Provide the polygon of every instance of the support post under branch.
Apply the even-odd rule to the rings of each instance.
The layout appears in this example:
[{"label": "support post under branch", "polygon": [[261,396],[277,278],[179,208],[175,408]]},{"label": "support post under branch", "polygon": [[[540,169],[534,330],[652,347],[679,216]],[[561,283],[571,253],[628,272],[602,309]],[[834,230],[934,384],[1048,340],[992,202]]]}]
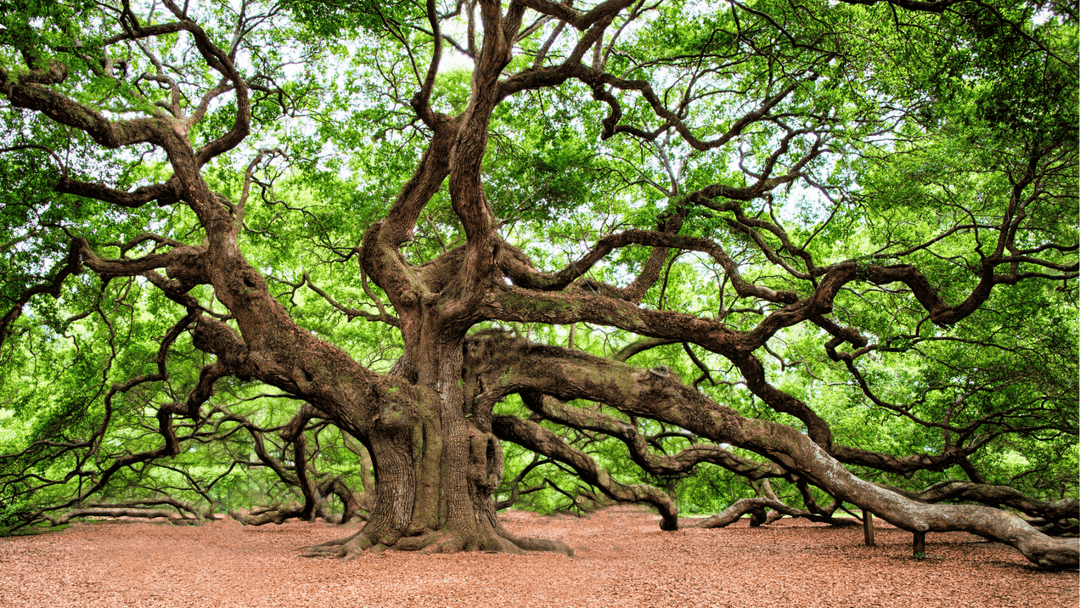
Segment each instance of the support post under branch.
[{"label": "support post under branch", "polygon": [[917,558],[925,557],[925,542],[926,532],[914,531],[913,548],[913,556]]}]

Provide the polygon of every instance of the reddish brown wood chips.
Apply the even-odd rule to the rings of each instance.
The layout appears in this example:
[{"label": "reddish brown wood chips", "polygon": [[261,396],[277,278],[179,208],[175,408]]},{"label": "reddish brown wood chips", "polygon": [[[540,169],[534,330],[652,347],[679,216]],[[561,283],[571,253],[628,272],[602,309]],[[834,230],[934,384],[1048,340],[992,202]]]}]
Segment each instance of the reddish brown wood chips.
[{"label": "reddish brown wood chips", "polygon": [[297,547],[342,537],[357,528],[297,522],[252,528],[228,520],[193,528],[160,523],[118,522],[79,524],[64,531],[31,537],[0,538],[0,606],[7,607],[316,607],[341,606],[672,607],[935,607],[1078,606],[1078,572],[1043,572],[1033,569],[1017,550],[964,533],[928,534],[926,560],[911,558],[911,534],[880,524],[875,548],[864,547],[862,528],[838,529],[786,519],[764,528],[749,528],[745,520],[727,529],[659,531],[657,516],[629,507],[615,507],[583,519],[568,516],[548,517],[513,511],[504,516],[505,526],[514,533],[562,540],[577,549],[576,559],[550,554],[513,555],[470,553],[447,555],[388,554],[364,556],[351,561],[300,558]]}]

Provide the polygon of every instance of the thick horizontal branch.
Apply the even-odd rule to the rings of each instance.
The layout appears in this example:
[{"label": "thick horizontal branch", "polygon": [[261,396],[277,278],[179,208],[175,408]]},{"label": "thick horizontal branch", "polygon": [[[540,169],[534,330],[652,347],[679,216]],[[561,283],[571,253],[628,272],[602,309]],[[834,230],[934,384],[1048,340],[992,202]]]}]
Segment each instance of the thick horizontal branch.
[{"label": "thick horizontal branch", "polygon": [[72,519],[89,518],[118,518],[122,517],[151,519],[160,518],[166,518],[175,523],[196,523],[199,518],[186,518],[173,511],[162,509],[145,509],[134,507],[99,507],[97,508],[79,508],[68,511],[59,516],[44,515],[43,519],[49,521],[51,525],[57,526],[69,523]]},{"label": "thick horizontal branch", "polygon": [[976,483],[953,480],[948,480],[933,485],[921,491],[916,492],[893,488],[891,489],[912,499],[930,503],[935,503],[950,500],[978,503],[995,507],[1008,507],[1019,511],[1030,517],[1037,517],[1052,521],[1075,519],[1080,519],[1080,502],[1075,499],[1063,499],[1055,501],[1040,500],[1026,495],[1011,487]]},{"label": "thick horizontal branch", "polygon": [[578,322],[586,322],[623,329],[644,336],[680,342],[692,342],[717,353],[724,353],[743,346],[742,335],[717,321],[671,311],[658,311],[638,306],[630,302],[595,295],[532,291],[515,287],[506,287],[488,293],[480,311],[486,318],[529,323],[534,322],[567,325]]},{"label": "thick horizontal branch", "polygon": [[153,201],[161,206],[169,205],[180,201],[179,180],[174,176],[164,183],[141,187],[129,192],[118,190],[97,182],[85,182],[62,177],[55,187],[58,192],[73,194],[106,202],[128,208],[137,208]]},{"label": "thick horizontal branch", "polygon": [[738,456],[714,443],[700,443],[686,446],[673,455],[659,454],[649,448],[647,438],[639,433],[634,426],[595,410],[570,406],[550,397],[533,393],[523,393],[522,398],[527,407],[544,418],[575,429],[599,432],[617,438],[627,446],[632,460],[645,471],[658,475],[674,475],[687,472],[700,463],[708,463],[720,466],[750,480],[767,478],[786,477],[787,473],[781,468],[771,463],[762,463]]},{"label": "thick horizontal branch", "polygon": [[507,343],[503,349],[493,349],[490,362],[493,372],[484,375],[484,385],[492,394],[537,391],[565,400],[582,399],[607,404],[627,414],[646,417],[677,426],[714,441],[729,443],[765,456],[812,484],[824,489],[837,500],[854,504],[883,518],[898,527],[915,532],[965,530],[1012,545],[1033,562],[1045,568],[1076,568],[1080,563],[1080,541],[1050,538],[1006,511],[978,505],[931,505],[912,500],[856,477],[811,438],[789,426],[765,420],[744,418],[736,411],[717,403],[671,376],[570,350],[522,343]]},{"label": "thick horizontal branch", "polygon": [[804,518],[817,523],[825,523],[836,526],[862,526],[858,520],[836,518],[814,514],[806,510],[791,507],[780,501],[769,498],[757,497],[755,498],[743,498],[733,503],[721,513],[710,517],[698,523],[695,527],[704,528],[722,528],[738,521],[744,514],[767,508],[792,517]]},{"label": "thick horizontal branch", "polygon": [[521,4],[539,13],[554,17],[566,23],[579,30],[586,30],[598,23],[610,19],[627,7],[633,4],[635,0],[608,0],[594,7],[587,12],[582,12],[573,8],[571,3],[559,3],[548,0],[519,0]]}]

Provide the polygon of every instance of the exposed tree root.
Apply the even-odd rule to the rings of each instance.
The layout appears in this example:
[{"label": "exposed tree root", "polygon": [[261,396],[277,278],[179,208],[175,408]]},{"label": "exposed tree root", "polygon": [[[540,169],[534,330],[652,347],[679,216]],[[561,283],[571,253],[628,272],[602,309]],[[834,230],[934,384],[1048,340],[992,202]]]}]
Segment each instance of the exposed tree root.
[{"label": "exposed tree root", "polygon": [[516,536],[499,526],[497,530],[490,530],[471,536],[440,530],[425,530],[418,534],[408,536],[381,538],[363,529],[348,537],[300,548],[302,557],[313,557],[353,559],[366,552],[379,553],[389,550],[428,553],[452,553],[467,551],[520,554],[530,551],[545,551],[561,553],[573,557],[574,553],[570,547],[559,541]]}]

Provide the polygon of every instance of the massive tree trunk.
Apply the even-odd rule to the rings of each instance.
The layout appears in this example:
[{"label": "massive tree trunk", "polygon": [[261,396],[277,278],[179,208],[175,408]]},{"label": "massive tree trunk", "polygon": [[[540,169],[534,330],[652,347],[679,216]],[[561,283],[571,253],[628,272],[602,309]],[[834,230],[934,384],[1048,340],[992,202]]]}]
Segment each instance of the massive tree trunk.
[{"label": "massive tree trunk", "polygon": [[477,550],[519,553],[525,550],[547,550],[572,554],[572,550],[562,542],[518,537],[505,530],[498,521],[493,494],[503,475],[502,445],[492,432],[490,408],[474,408],[463,379],[464,337],[440,325],[438,306],[422,311],[422,321],[402,323],[404,327],[416,329],[405,334],[407,349],[391,374],[409,394],[409,400],[392,400],[373,416],[365,440],[375,468],[377,497],[366,526],[354,536],[314,548],[311,553],[347,556],[367,549],[378,551],[389,549],[446,552]]},{"label": "massive tree trunk", "polygon": [[[348,251],[341,263],[358,258],[363,286],[381,313],[347,312],[399,327],[404,352],[389,374],[376,373],[296,321],[271,291],[262,260],[249,261],[238,244],[248,232],[243,213],[258,158],[249,166],[239,202],[213,192],[202,168],[246,139],[253,123],[248,79],[233,63],[237,48],[221,49],[184,9],[166,1],[173,23],[142,27],[129,11],[111,44],[183,33],[221,81],[192,108],[157,60],[158,80],[173,85],[172,101],[144,99],[150,113],[137,119],[90,104],[69,96],[68,66],[45,57],[76,52],[78,69],[92,67],[80,44],[23,52],[26,69],[0,72],[0,93],[14,106],[32,110],[109,148],[152,146],[162,151],[174,174],[164,182],[127,191],[63,176],[55,189],[123,207],[185,205],[197,216],[201,245],[145,234],[120,247],[120,257],[106,260],[83,238],[73,236],[69,260],[41,292],[58,293],[64,279],[85,266],[104,278],[143,277],[186,311],[161,345],[157,373],[133,379],[124,387],[165,380],[168,348],[191,324],[194,347],[217,358],[203,368],[185,403],[163,403],[157,413],[164,447],[117,460],[85,495],[95,492],[122,466],[179,453],[174,415],[204,421],[200,407],[214,395],[215,382],[225,377],[260,381],[308,403],[322,416],[363,442],[373,459],[376,498],[367,523],[356,535],[313,551],[348,556],[364,550],[569,550],[563,543],[516,538],[499,525],[492,496],[504,469],[499,435],[569,466],[616,499],[649,501],[661,510],[663,529],[677,528],[675,504],[659,490],[618,483],[563,439],[532,420],[491,415],[495,402],[520,394],[534,415],[622,440],[645,470],[683,471],[707,459],[749,476],[794,475],[918,535],[930,531],[964,530],[1012,544],[1039,566],[1075,568],[1080,560],[1080,542],[1049,538],[1007,512],[984,506],[924,504],[855,477],[845,463],[901,474],[963,465],[970,446],[948,440],[941,454],[896,457],[842,445],[812,406],[774,386],[759,356],[784,330],[801,324],[832,337],[822,346],[831,359],[848,363],[881,347],[831,316],[838,297],[857,283],[908,298],[902,308],[921,308],[926,320],[944,327],[960,322],[984,305],[996,289],[1028,280],[1075,281],[1077,264],[1058,255],[1076,251],[1074,237],[1023,250],[1021,234],[1049,185],[1069,172],[1074,139],[1028,148],[1024,173],[1002,175],[1012,187],[960,215],[994,217],[976,228],[999,236],[992,252],[980,243],[971,255],[970,292],[952,306],[930,280],[892,240],[877,252],[818,266],[833,253],[797,245],[774,212],[753,203],[785,185],[828,183],[812,174],[826,152],[840,156],[861,128],[832,138],[836,120],[795,101],[815,97],[819,74],[843,54],[828,51],[770,75],[767,86],[702,124],[689,120],[690,84],[679,107],[666,107],[673,91],[652,88],[678,73],[675,64],[660,65],[652,83],[607,72],[604,56],[633,57],[612,45],[639,13],[629,0],[610,0],[583,14],[562,3],[480,0],[469,8],[473,69],[466,108],[454,117],[436,112],[431,103],[443,43],[436,2],[428,1],[432,49],[430,64],[409,104],[428,146],[383,219],[359,234],[346,234],[329,249]],[[728,146],[718,158],[738,158],[742,175],[671,176],[671,188],[659,188],[671,205],[650,225],[630,216],[587,235],[587,251],[560,271],[543,270],[503,238],[484,190],[490,124],[495,108],[510,95],[560,86],[574,80],[604,106],[601,137],[633,137],[646,148],[676,135],[695,155]],[[492,332],[483,340],[468,339],[469,330],[485,322],[567,325],[590,323],[648,341],[704,349],[729,363],[747,389],[775,412],[793,416],[806,429],[747,417],[678,380],[666,367],[638,369],[618,355],[607,359]],[[716,317],[642,302],[657,282],[672,250],[700,253],[722,274]],[[717,444],[676,458],[649,453],[636,425],[598,411],[578,417],[570,400],[602,404],[628,416],[676,426],[697,438],[735,445],[771,461],[776,468],[725,455]],[[464,243],[416,264],[403,251],[424,212],[443,187]],[[516,73],[507,74],[527,10],[539,14],[529,37],[552,19],[561,23]],[[234,123],[197,149],[191,131],[226,92],[236,98]],[[602,284],[586,274],[615,251],[632,246],[651,250],[637,262],[613,261],[611,276],[637,275],[625,286]],[[972,226],[952,226],[908,250],[915,253]],[[0,342],[30,296],[31,289],[0,322]],[[191,294],[194,287],[207,285],[228,314]],[[750,153],[744,135],[775,144],[773,150]],[[546,56],[566,24],[579,33]],[[142,258],[125,256],[147,238],[156,245]],[[1000,422],[990,416],[963,431],[969,435]],[[644,159],[633,182],[652,181]],[[708,42],[694,65],[714,62]],[[691,236],[679,232],[693,215],[699,220]],[[730,82],[715,81],[701,90],[739,88]],[[853,365],[850,374],[877,405]],[[740,250],[761,254],[760,262],[747,262]],[[673,79],[697,82],[708,70]],[[950,422],[930,422],[951,437]],[[22,44],[20,36],[6,36],[0,44]],[[312,492],[301,512],[312,514]],[[368,277],[385,295],[368,291]],[[619,13],[627,20],[608,32]],[[726,225],[734,240],[714,231]],[[114,78],[112,67],[94,77]],[[477,11],[482,41],[475,40]]]}]

